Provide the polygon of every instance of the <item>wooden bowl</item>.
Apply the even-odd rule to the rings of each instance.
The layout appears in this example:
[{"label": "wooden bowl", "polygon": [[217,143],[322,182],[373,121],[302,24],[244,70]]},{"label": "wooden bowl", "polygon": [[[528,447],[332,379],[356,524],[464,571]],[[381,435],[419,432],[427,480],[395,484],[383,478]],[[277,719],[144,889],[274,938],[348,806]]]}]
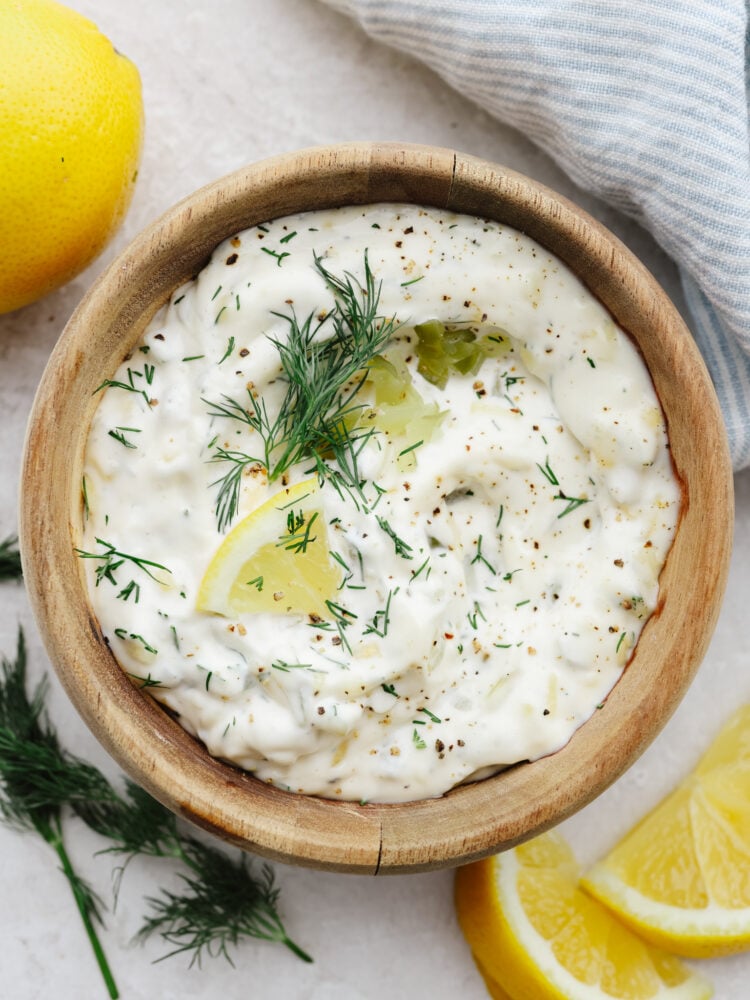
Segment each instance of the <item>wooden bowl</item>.
[{"label": "wooden bowl", "polygon": [[[268,858],[334,870],[362,873],[410,872],[454,865],[509,847],[560,821],[598,795],[636,759],[672,714],[700,663],[716,620],[727,573],[733,518],[731,465],[717,401],[702,360],[680,316],[650,274],[617,239],[576,206],[537,183],[507,169],[447,150],[428,147],[364,143],[300,151],[242,169],[188,197],[135,239],[92,288],[73,315],[48,364],[30,417],[22,477],[21,531],[24,574],[42,636],[61,681],[89,727],[126,772],[172,810],[218,836]],[[76,547],[81,523],[81,473],[84,444],[102,379],[111,376],[175,287],[197,273],[221,239],[263,221],[300,211],[381,201],[412,202],[490,218],[522,230],[565,261],[636,341],[647,363],[667,419],[674,463],[685,493],[682,514],[662,576],[659,605],[643,631],[632,661],[602,707],[558,753],[429,800],[393,805],[342,803],[283,792],[211,757],[150,697],[133,686],[105,645],[88,600]]]}]

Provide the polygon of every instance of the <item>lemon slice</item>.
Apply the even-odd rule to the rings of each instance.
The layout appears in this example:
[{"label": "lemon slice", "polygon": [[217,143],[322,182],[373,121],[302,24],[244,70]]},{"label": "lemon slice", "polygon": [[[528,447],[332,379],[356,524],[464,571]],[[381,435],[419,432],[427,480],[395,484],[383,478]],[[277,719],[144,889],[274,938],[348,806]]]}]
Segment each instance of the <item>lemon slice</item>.
[{"label": "lemon slice", "polygon": [[512,850],[463,867],[456,872],[456,906],[459,922],[492,997],[513,1000],[605,1000],[611,998],[674,1000],[706,1000],[713,994],[709,984],[674,957],[644,942],[618,921],[608,909],[579,889],[579,870],[570,848],[558,833],[548,833]]},{"label": "lemon slice", "polygon": [[477,958],[476,954],[471,953],[478,970],[484,981],[488,994],[492,1000],[514,1000],[492,977],[487,971],[482,962]]},{"label": "lemon slice", "polygon": [[226,537],[214,555],[201,581],[196,604],[198,610],[212,612],[231,617],[244,613],[273,612],[281,614],[316,615],[322,617],[330,615],[325,601],[332,599],[340,585],[341,575],[331,559],[317,478],[311,478],[277,493],[243,519]]},{"label": "lemon slice", "polygon": [[638,930],[642,936],[678,954],[693,957],[711,957],[750,948],[750,706],[744,706],[729,721],[691,775],[627,835],[606,858],[592,868],[584,881],[586,888],[615,911],[621,919]]}]

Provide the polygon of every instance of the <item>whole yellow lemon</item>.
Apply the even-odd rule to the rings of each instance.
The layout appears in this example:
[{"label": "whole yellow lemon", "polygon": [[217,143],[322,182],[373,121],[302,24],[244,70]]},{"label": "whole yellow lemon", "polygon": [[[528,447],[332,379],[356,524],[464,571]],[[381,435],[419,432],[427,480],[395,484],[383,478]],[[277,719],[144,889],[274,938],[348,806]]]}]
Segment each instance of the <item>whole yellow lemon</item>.
[{"label": "whole yellow lemon", "polygon": [[72,278],[99,254],[124,217],[134,189],[143,139],[143,108],[139,72],[88,19],[53,0],[0,0],[0,314],[34,301]]}]

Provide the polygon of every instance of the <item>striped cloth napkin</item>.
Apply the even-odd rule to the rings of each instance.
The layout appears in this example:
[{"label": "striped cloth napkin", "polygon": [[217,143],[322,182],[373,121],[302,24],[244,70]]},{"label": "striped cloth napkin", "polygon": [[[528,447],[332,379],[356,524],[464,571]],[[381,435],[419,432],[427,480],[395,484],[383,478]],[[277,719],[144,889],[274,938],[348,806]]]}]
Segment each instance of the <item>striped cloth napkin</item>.
[{"label": "striped cloth napkin", "polygon": [[639,221],[679,265],[695,336],[713,378],[725,417],[735,469],[750,465],[750,155],[748,111],[748,0],[491,0],[323,0],[332,7],[355,17],[370,35],[424,61],[453,87],[506,123],[515,126],[551,155],[575,182]]}]

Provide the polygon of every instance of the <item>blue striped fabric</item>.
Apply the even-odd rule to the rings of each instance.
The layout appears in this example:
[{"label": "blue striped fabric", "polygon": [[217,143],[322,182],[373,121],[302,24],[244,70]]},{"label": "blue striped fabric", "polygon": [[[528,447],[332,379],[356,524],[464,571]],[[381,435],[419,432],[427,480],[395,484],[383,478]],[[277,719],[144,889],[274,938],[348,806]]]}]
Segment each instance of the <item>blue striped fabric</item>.
[{"label": "blue striped fabric", "polygon": [[750,465],[750,151],[748,109],[748,0],[531,0],[323,0],[331,6],[356,18],[371,36],[421,59],[456,89],[531,138],[561,165],[572,179],[644,225],[680,267],[695,336],[714,379],[726,421],[735,469]]}]

